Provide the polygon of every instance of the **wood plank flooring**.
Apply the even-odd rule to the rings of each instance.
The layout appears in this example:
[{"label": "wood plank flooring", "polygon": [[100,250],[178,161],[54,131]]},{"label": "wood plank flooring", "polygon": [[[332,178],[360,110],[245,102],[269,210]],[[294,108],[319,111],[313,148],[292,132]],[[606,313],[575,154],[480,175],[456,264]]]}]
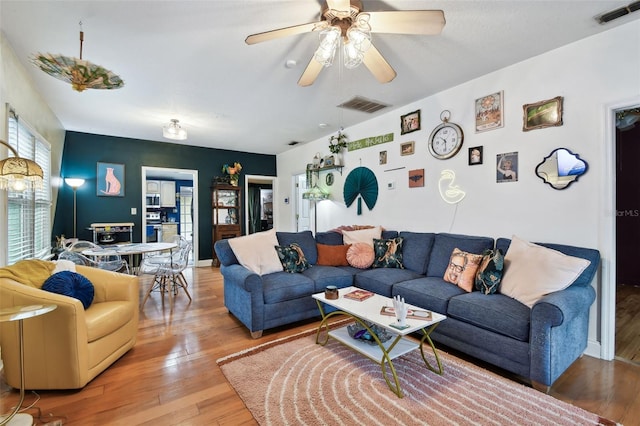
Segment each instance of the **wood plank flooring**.
[{"label": "wood plank flooring", "polygon": [[640,286],[625,284],[618,284],[616,291],[616,331],[615,356],[635,363],[640,365]]},{"label": "wood plank flooring", "polygon": [[[223,303],[222,278],[217,268],[194,268],[186,274],[193,301],[190,305],[184,294],[179,294],[172,313],[167,302],[162,306],[160,294],[153,293],[141,314],[137,344],[134,348],[84,388],[76,391],[40,391],[40,400],[34,404],[43,412],[38,425],[62,416],[65,425],[155,425],[256,425],[255,421],[233,389],[228,383],[215,362],[219,358],[261,343],[314,327],[319,322],[309,321],[265,332],[261,339],[253,340],[244,326],[228,313]],[[628,426],[640,425],[640,366],[620,361],[607,362],[585,356],[573,365],[551,388],[551,395]],[[4,413],[18,401],[18,392],[10,389],[2,382],[0,407]],[[144,277],[141,281],[141,301],[150,279]],[[37,398],[30,392],[26,398],[26,405],[31,404]],[[29,413],[37,416],[37,411],[30,408]]]}]

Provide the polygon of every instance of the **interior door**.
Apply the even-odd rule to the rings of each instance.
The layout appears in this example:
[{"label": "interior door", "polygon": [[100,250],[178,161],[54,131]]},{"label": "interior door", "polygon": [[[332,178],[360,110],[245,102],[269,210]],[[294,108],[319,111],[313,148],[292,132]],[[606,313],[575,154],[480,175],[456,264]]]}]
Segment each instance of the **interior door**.
[{"label": "interior door", "polygon": [[305,173],[295,176],[296,198],[296,217],[297,231],[311,230],[310,205],[310,201],[303,199],[302,195],[307,188],[307,182]]}]

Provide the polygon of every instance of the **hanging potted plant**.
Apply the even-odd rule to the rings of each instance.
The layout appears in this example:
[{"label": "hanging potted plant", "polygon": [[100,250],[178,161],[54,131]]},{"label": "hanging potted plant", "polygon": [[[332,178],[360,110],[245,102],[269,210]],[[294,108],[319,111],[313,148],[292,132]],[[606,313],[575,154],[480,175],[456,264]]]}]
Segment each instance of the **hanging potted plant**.
[{"label": "hanging potted plant", "polygon": [[348,136],[342,132],[342,128],[337,135],[330,136],[329,143],[329,149],[331,153],[335,154],[335,159],[334,164],[337,166],[342,166],[343,164],[342,150],[347,147],[347,140]]},{"label": "hanging potted plant", "polygon": [[239,176],[240,172],[242,169],[241,163],[236,162],[231,166],[225,163],[222,168],[222,172],[229,175],[230,184],[234,186],[238,186]]}]

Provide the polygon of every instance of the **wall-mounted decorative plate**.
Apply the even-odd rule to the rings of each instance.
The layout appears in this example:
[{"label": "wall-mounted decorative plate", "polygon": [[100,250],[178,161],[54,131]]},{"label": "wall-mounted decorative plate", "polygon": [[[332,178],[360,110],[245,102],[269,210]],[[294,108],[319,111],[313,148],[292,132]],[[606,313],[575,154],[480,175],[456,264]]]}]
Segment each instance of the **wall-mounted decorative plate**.
[{"label": "wall-mounted decorative plate", "polygon": [[325,182],[326,180],[326,185],[329,186],[333,185],[334,181],[334,175],[333,173],[329,173],[326,175]]}]

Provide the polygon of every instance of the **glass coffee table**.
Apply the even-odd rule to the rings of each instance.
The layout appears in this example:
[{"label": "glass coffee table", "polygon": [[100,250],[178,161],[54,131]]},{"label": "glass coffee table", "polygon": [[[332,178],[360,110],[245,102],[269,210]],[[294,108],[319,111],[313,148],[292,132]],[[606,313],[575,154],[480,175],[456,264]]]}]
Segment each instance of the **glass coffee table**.
[{"label": "glass coffee table", "polygon": [[[443,375],[443,368],[438,353],[430,337],[433,331],[447,316],[430,311],[430,319],[424,318],[407,318],[406,323],[408,327],[400,329],[393,326],[397,324],[395,316],[381,313],[383,308],[389,309],[393,307],[393,299],[376,294],[364,300],[358,301],[343,296],[358,289],[354,287],[339,289],[339,297],[335,299],[327,299],[324,292],[312,295],[316,301],[322,317],[316,336],[316,343],[325,346],[330,337],[366,356],[381,366],[383,376],[389,387],[398,397],[402,398],[403,394],[397,373],[392,361],[396,358],[419,348],[423,359],[427,368],[437,374]],[[345,315],[351,317],[367,331],[375,344],[351,337],[346,326],[330,330],[328,320],[337,315]],[[435,357],[437,368],[431,365],[425,357],[424,350],[425,342],[429,345]],[[372,329],[373,324],[393,336],[383,343]],[[406,337],[413,332],[423,332],[420,341]],[[407,304],[407,308],[415,312],[426,312],[421,308]],[[330,305],[338,310],[326,313],[323,304]],[[392,379],[390,378],[387,369],[391,372]]]}]

